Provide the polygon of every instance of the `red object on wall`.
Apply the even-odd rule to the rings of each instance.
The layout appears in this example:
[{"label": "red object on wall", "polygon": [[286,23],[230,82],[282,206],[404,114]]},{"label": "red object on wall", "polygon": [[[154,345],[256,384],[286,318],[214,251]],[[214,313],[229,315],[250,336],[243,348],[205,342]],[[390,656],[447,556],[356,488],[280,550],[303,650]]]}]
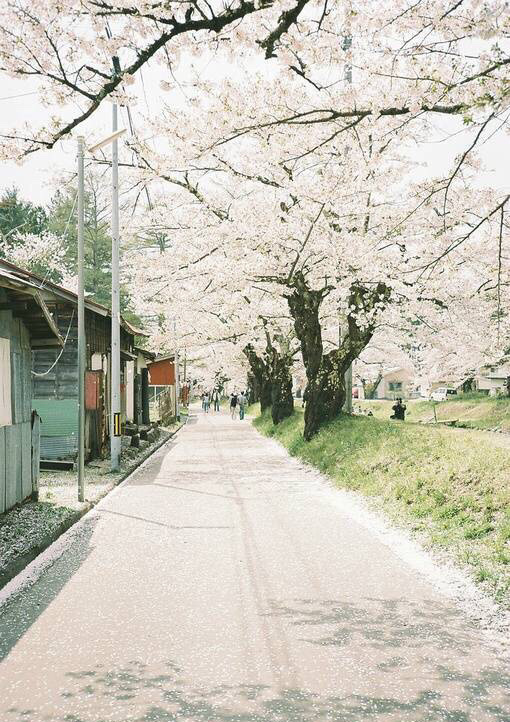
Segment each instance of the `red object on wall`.
[{"label": "red object on wall", "polygon": [[96,410],[100,408],[100,393],[101,383],[100,385],[102,371],[86,371],[85,376],[85,410]]},{"label": "red object on wall", "polygon": [[175,375],[174,362],[168,359],[160,360],[147,365],[149,373],[149,386],[162,386],[175,385]]}]

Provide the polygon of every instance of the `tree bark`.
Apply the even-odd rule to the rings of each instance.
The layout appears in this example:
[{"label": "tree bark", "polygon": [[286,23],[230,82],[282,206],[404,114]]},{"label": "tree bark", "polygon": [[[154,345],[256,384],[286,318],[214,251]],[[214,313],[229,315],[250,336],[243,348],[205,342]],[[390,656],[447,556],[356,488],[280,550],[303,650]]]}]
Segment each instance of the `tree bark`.
[{"label": "tree bark", "polygon": [[[345,402],[345,372],[369,342],[375,330],[375,318],[372,312],[376,309],[376,304],[388,302],[390,290],[382,282],[370,289],[358,283],[352,284],[349,297],[349,306],[351,310],[348,315],[348,331],[340,347],[324,354],[319,313],[322,302],[332,289],[329,285],[319,290],[310,289],[303,273],[297,272],[292,279],[292,293],[287,296],[290,311],[293,318],[296,334],[300,342],[307,379],[304,438],[308,441],[315,435],[323,424],[336,418],[340,413]],[[365,322],[362,327],[358,322],[358,314],[365,314]],[[366,315],[370,313],[370,322],[366,322]]]},{"label": "tree bark", "polygon": [[369,382],[363,379],[362,381],[364,392],[365,399],[370,400],[374,399],[376,394],[377,388],[381,381],[383,377],[382,370],[379,370],[378,374],[375,380],[371,382]]},{"label": "tree bark", "polygon": [[278,424],[293,413],[294,408],[292,392],[292,378],[291,373],[292,357],[284,352],[280,352],[272,343],[269,335],[266,331],[267,346],[265,351],[260,357],[250,344],[243,349],[250,365],[250,375],[255,381],[254,385],[257,389],[262,412],[271,407],[271,415],[274,424]]},{"label": "tree bark", "polygon": [[292,377],[291,372],[292,358],[274,348],[273,349],[272,369],[271,378],[272,383],[271,390],[271,411],[273,423],[276,425],[285,419],[291,416],[294,410],[294,402],[292,392]]},{"label": "tree bark", "polygon": [[271,407],[272,399],[271,367],[267,360],[259,356],[251,344],[249,344],[242,350],[247,358],[250,366],[251,374],[255,379],[262,412]]}]

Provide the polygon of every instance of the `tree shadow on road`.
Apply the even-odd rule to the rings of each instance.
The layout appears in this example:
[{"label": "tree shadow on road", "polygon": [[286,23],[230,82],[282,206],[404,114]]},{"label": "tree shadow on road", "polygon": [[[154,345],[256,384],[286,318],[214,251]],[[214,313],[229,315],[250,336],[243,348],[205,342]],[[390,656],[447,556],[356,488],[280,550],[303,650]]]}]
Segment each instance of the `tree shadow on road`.
[{"label": "tree shadow on road", "polygon": [[421,604],[404,599],[384,599],[366,598],[359,603],[331,600],[299,599],[289,603],[272,602],[269,614],[286,619],[292,626],[300,628],[302,633],[311,632],[304,639],[312,644],[323,646],[344,646],[354,641],[359,645],[386,650],[390,648],[423,649],[425,645],[453,651],[460,656],[469,655],[473,642],[473,630],[465,624],[463,616],[453,607],[431,600]]},{"label": "tree shadow on road", "polygon": [[[53,716],[38,717],[35,710],[11,708],[5,719],[16,722],[104,722],[108,720],[142,722],[506,722],[510,719],[510,673],[493,657],[487,656],[482,666],[477,655],[481,640],[464,622],[462,616],[450,606],[438,602],[414,603],[407,600],[381,600],[366,598],[357,605],[336,600],[302,599],[274,602],[264,616],[285,631],[288,640],[312,652],[311,661],[317,664],[317,681],[335,665],[339,689],[337,694],[320,694],[304,685],[280,686],[275,682],[264,684],[259,679],[245,679],[243,685],[226,679],[224,683],[200,686],[193,681],[194,671],[172,659],[150,665],[138,659],[109,669],[99,662],[90,669],[69,671],[61,689],[61,698],[55,701]],[[356,656],[361,662],[361,677],[372,681],[373,692],[361,693],[346,682],[349,662]]]},{"label": "tree shadow on road", "polygon": [[[111,719],[138,722],[391,722],[477,722],[488,720],[496,722],[508,722],[509,708],[485,704],[480,695],[501,684],[501,679],[481,673],[480,678],[465,675],[461,681],[466,691],[463,709],[445,707],[442,692],[426,687],[405,699],[400,699],[393,695],[384,696],[352,694],[342,695],[321,695],[299,688],[276,690],[266,685],[255,684],[223,685],[206,689],[188,687],[182,671],[174,662],[167,661],[165,671],[153,674],[147,665],[139,661],[134,661],[122,667],[106,671],[100,663],[92,670],[69,672],[68,677],[68,688],[63,692],[61,701],[54,706],[61,711],[43,719],[49,722],[104,722]],[[9,709],[7,719],[17,722],[43,722],[36,710],[18,708]],[[472,696],[478,688],[476,701]]]}]

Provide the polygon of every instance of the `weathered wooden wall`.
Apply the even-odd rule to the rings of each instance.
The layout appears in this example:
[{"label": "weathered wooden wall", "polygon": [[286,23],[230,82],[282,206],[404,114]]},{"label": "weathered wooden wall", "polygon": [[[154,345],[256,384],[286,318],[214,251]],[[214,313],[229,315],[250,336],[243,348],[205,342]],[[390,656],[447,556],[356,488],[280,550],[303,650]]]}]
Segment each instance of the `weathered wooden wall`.
[{"label": "weathered wooden wall", "polygon": [[[33,370],[35,374],[34,384],[33,407],[41,416],[41,459],[73,459],[77,452],[78,416],[78,360],[77,355],[78,335],[76,307],[70,303],[49,304],[62,337],[67,339],[66,345],[55,366],[51,368],[60,353],[60,349],[34,350],[33,355]],[[86,356],[87,369],[91,369],[92,354],[110,354],[111,318],[93,312],[87,308],[85,316],[87,349]],[[85,444],[92,457],[99,456],[107,435],[107,418],[101,407],[100,411],[86,410]],[[121,328],[121,348],[129,350],[133,342],[132,338]]]},{"label": "weathered wooden wall", "polygon": [[[10,339],[12,418],[12,426],[0,426],[0,513],[29,497],[32,493],[32,466],[31,445],[32,441],[31,422],[32,379],[31,370],[31,354],[29,334],[21,320],[13,317],[12,311],[0,311],[0,337]],[[5,300],[5,294],[0,290],[0,300]]]}]

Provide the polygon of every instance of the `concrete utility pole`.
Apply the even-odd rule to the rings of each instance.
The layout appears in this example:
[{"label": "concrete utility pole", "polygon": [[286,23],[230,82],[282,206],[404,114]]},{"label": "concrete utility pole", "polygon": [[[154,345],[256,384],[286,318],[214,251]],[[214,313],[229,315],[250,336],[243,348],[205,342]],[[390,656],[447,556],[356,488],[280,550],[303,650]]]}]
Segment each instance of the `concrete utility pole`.
[{"label": "concrete utility pole", "polygon": [[175,380],[176,407],[176,416],[177,420],[180,420],[180,384],[179,361],[179,354],[177,342],[176,325],[176,320],[174,317],[174,358]]},{"label": "concrete utility pole", "polygon": [[108,144],[112,144],[112,290],[111,359],[111,407],[110,428],[111,450],[111,467],[113,471],[118,470],[120,466],[120,450],[121,446],[120,427],[120,307],[119,284],[119,212],[118,189],[118,138],[124,133],[126,129],[117,129],[117,107],[114,103],[113,110],[113,133],[89,148],[89,152],[93,153]]},{"label": "concrete utility pole", "polygon": [[[353,374],[352,363],[345,373],[344,381],[346,396],[344,407],[344,411],[349,414],[351,414],[353,409],[352,398],[352,386]],[[347,63],[345,67],[345,79],[347,83],[352,84],[352,67],[350,63]],[[345,35],[343,41],[343,50],[348,51],[352,44],[352,36],[348,35]]]},{"label": "concrete utility pole", "polygon": [[[110,435],[111,457],[111,471],[118,471],[120,467],[121,446],[120,423],[121,406],[120,389],[120,297],[119,274],[119,198],[118,175],[118,142],[115,137],[112,142],[112,218],[111,222],[112,244],[112,301],[111,324],[111,422]],[[116,133],[118,129],[117,112],[117,106],[114,102],[112,106],[112,133]]]},{"label": "concrete utility pole", "polygon": [[85,459],[85,379],[86,357],[85,315],[84,294],[84,137],[80,135],[77,140],[78,184],[77,230],[78,242],[78,500],[82,502],[85,498],[84,463]]}]

